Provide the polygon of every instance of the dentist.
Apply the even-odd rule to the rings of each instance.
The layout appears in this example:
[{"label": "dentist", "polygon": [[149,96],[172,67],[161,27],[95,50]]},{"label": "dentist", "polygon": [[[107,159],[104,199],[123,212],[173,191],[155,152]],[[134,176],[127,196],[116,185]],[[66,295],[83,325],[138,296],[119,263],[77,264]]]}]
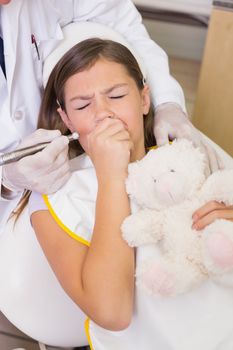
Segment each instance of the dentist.
[{"label": "dentist", "polygon": [[90,1],[80,0],[40,0],[0,0],[0,52],[1,56],[0,81],[0,153],[7,152],[17,147],[24,147],[41,142],[53,141],[46,149],[32,156],[26,157],[15,163],[1,167],[0,172],[0,232],[21,195],[24,188],[47,194],[55,192],[66,182],[70,175],[67,153],[68,148],[66,138],[62,137],[59,130],[37,130],[37,118],[43,91],[42,78],[43,62],[63,37],[61,28],[70,23],[76,21],[84,22],[89,21],[98,22],[111,27],[123,35],[141,56],[146,67],[156,109],[154,130],[158,145],[168,142],[168,137],[185,137],[199,140],[200,137],[190,122],[185,112],[185,104],[182,90],[178,83],[172,78],[169,72],[167,56],[163,50],[149,38],[148,34],[142,24],[140,15],[130,0],[94,0]]}]

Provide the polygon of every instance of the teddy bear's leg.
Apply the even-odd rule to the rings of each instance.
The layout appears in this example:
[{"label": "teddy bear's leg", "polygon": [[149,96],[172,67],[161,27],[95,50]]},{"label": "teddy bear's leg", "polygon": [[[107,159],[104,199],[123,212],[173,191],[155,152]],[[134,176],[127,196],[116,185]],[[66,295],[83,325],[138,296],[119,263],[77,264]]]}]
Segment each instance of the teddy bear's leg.
[{"label": "teddy bear's leg", "polygon": [[136,273],[136,281],[138,286],[147,291],[150,295],[165,296],[172,296],[186,292],[199,284],[203,280],[207,277],[200,272],[198,268],[187,262],[183,261],[179,263],[175,262],[171,262],[165,259],[160,259],[157,261],[148,261],[137,268]]},{"label": "teddy bear's leg", "polygon": [[228,221],[226,220],[220,219],[211,224],[204,229],[203,234],[204,241],[203,250],[203,257],[204,263],[208,271],[214,274],[220,274],[224,272],[233,271],[233,222]]},{"label": "teddy bear's leg", "polygon": [[153,262],[149,267],[145,265],[137,269],[136,274],[136,283],[150,294],[161,296],[170,296],[175,294],[175,282],[173,274],[166,269],[163,265],[158,262]]}]

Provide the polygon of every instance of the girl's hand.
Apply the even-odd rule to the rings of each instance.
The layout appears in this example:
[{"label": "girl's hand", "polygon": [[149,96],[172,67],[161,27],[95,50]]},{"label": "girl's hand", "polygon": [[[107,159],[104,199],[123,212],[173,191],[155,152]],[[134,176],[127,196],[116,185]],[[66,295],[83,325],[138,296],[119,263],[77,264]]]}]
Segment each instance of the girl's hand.
[{"label": "girl's hand", "polygon": [[121,120],[117,119],[106,118],[99,122],[95,128],[88,136],[88,151],[96,170],[97,178],[105,181],[106,179],[123,178],[124,180],[127,175],[127,170],[130,159],[130,153],[133,148],[133,144],[130,138],[130,136],[125,124]]},{"label": "girl's hand", "polygon": [[233,221],[233,206],[227,206],[223,203],[221,203],[214,201],[210,201],[195,211],[192,217],[193,219],[193,223],[192,228],[197,230],[201,230],[205,228],[205,227],[213,222],[217,219],[224,219],[228,220]]}]

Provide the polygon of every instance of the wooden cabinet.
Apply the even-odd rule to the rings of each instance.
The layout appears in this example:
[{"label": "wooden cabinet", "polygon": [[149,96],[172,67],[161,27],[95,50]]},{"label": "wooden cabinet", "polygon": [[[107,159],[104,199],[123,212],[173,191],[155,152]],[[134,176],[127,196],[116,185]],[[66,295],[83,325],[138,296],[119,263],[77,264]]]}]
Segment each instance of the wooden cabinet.
[{"label": "wooden cabinet", "polygon": [[192,120],[195,126],[197,127],[218,144],[233,157],[233,9],[221,7],[214,7],[211,14],[200,75],[197,96]]}]

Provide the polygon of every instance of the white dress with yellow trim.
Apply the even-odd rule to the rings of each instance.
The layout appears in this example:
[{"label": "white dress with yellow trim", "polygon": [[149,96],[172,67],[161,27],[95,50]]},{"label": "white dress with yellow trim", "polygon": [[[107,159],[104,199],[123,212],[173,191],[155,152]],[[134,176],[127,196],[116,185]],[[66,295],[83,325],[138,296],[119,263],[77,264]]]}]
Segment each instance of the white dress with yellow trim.
[{"label": "white dress with yellow trim", "polygon": [[[188,293],[170,298],[159,298],[148,295],[136,287],[134,312],[131,324],[126,330],[116,332],[106,330],[89,320],[87,324],[89,341],[92,349],[97,350],[140,350],[145,349],[154,350],[233,350],[233,290],[221,287],[208,280],[197,288]],[[96,193],[97,187],[95,172],[90,161],[87,156],[80,156],[80,169],[75,172],[66,186],[54,195],[49,196],[46,200],[52,213],[57,221],[71,236],[88,245],[90,241],[94,222]],[[154,253],[153,248],[148,245],[137,249],[137,261]]]},{"label": "white dress with yellow trim", "polygon": [[46,204],[53,217],[62,228],[71,236],[88,246],[91,239],[95,215],[95,206],[97,190],[97,182],[95,172],[95,170],[89,157],[85,155],[82,155],[76,158],[76,170],[72,175],[69,181],[59,191],[52,195],[48,196],[43,196]]}]

